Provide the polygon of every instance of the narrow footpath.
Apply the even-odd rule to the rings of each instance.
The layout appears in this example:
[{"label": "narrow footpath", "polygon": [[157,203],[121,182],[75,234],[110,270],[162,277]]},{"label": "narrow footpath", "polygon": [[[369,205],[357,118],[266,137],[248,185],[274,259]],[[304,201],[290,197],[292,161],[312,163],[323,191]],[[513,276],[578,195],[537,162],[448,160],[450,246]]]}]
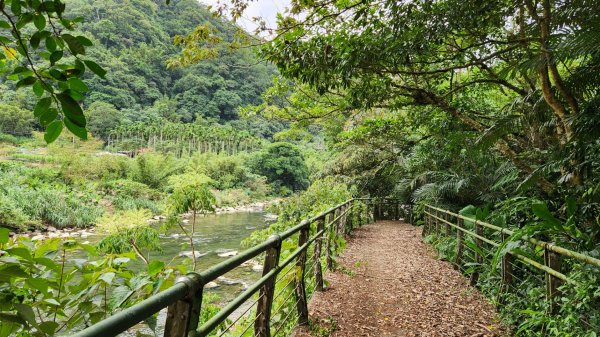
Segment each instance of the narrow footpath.
[{"label": "narrow footpath", "polygon": [[354,231],[342,256],[338,258],[338,269],[326,276],[329,286],[325,292],[315,294],[309,304],[310,321],[317,323],[320,328],[313,324],[312,334],[305,328],[297,329],[294,337],[322,336],[341,337],[383,336],[408,337],[486,337],[508,336],[507,330],[500,324],[495,308],[474,288],[470,286],[468,280],[453,268],[451,264],[437,259],[432,248],[422,241],[420,228],[396,221],[381,221]]}]

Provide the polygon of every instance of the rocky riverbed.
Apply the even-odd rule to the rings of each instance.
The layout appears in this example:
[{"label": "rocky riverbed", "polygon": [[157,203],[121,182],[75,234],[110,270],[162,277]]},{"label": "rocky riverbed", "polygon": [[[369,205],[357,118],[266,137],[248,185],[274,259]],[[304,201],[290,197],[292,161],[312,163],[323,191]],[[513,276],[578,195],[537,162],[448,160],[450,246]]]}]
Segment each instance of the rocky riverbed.
[{"label": "rocky riverbed", "polygon": [[[40,240],[57,238],[66,239],[72,238],[75,239],[83,239],[82,242],[85,242],[87,238],[96,235],[101,235],[97,233],[94,227],[82,228],[68,228],[60,229],[50,226],[44,229],[39,229],[27,232],[18,233],[14,232],[9,233],[13,238],[22,237],[26,237],[35,240]],[[266,201],[260,201],[245,205],[225,207],[215,208],[215,214],[218,215],[222,214],[245,213],[253,213],[264,212],[264,210],[267,206],[281,202],[277,198],[276,200]],[[166,219],[166,215],[154,215],[151,219],[147,219],[149,223],[157,223]],[[268,213],[264,215],[265,221],[275,221],[278,216]],[[183,215],[182,223],[189,223],[191,217],[191,213]]]}]

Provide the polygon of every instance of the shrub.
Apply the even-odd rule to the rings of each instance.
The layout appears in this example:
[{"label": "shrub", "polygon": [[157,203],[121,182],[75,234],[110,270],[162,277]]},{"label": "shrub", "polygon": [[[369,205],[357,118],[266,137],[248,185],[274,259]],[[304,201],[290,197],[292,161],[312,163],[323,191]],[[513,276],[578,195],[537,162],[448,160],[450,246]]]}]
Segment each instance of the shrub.
[{"label": "shrub", "polygon": [[143,198],[136,198],[124,196],[118,196],[112,200],[112,205],[118,210],[126,210],[147,209],[151,211],[155,215],[163,213],[163,208],[162,203],[156,201]]},{"label": "shrub", "polygon": [[155,189],[160,189],[166,185],[168,177],[181,171],[181,166],[175,158],[169,155],[163,155],[152,153],[148,153],[137,156],[131,174],[131,178],[135,181],[143,183]]},{"label": "shrub", "polygon": [[150,211],[143,209],[136,209],[117,212],[113,214],[106,214],[96,221],[98,230],[107,234],[97,245],[99,250],[108,253],[114,253],[119,254],[134,251],[145,263],[149,262],[142,252],[142,250],[160,250],[160,240],[158,231],[150,226],[147,221],[151,216]]},{"label": "shrub", "polygon": [[32,127],[34,121],[33,114],[29,111],[18,106],[4,103],[0,103],[0,132],[5,133],[9,133],[15,135],[31,135]]},{"label": "shrub", "polygon": [[156,190],[152,189],[146,184],[126,179],[119,179],[106,182],[102,185],[102,189],[104,193],[119,197],[143,198],[148,199],[156,200],[160,197],[160,193]]},{"label": "shrub", "polygon": [[61,164],[61,171],[66,181],[76,183],[92,180],[112,180],[125,178],[131,172],[131,165],[129,157],[114,155],[100,155],[92,154],[88,155],[80,154],[75,156],[72,155],[67,158],[59,157],[58,159]]},{"label": "shrub", "polygon": [[0,226],[9,228],[17,230],[26,230],[33,226],[38,225],[38,222],[32,220],[16,205],[14,201],[6,197],[7,196],[0,195]]},{"label": "shrub", "polygon": [[60,190],[60,186],[54,186],[50,187],[46,187],[21,191],[13,195],[25,213],[35,219],[38,219],[46,224],[61,228],[72,226],[79,227],[86,227],[92,225],[95,221],[103,212],[102,208],[88,204],[83,196],[67,190]]},{"label": "shrub", "polygon": [[206,162],[206,174],[215,180],[215,187],[222,189],[227,189],[241,187],[248,178],[249,173],[250,175],[249,169],[244,166],[240,157],[235,156],[214,156],[211,160]]},{"label": "shrub", "polygon": [[266,177],[269,182],[277,189],[283,190],[284,187],[293,191],[301,190],[307,188],[309,183],[308,178],[309,172],[302,155],[296,146],[288,143],[274,143],[256,157],[253,162],[253,167],[255,172]]},{"label": "shrub", "polygon": [[271,192],[271,188],[267,181],[266,177],[255,174],[249,174],[244,184],[244,187],[248,192],[251,198],[256,199],[264,199]]},{"label": "shrub", "polygon": [[248,194],[242,189],[229,189],[227,190],[219,190],[213,191],[215,196],[217,205],[222,207],[223,206],[237,206],[246,204],[250,203],[251,200]]},{"label": "shrub", "polygon": [[13,135],[7,134],[0,132],[0,143],[6,143],[17,146],[21,144],[21,139]]},{"label": "shrub", "polygon": [[2,179],[2,188],[0,192],[7,199],[11,201],[15,209],[19,209],[32,221],[54,226],[60,228],[71,226],[81,227],[85,227],[94,223],[97,217],[101,215],[103,211],[100,207],[93,205],[92,196],[85,193],[76,193],[65,185],[44,183],[34,188],[21,183],[18,179],[10,179],[10,175],[6,179]]}]

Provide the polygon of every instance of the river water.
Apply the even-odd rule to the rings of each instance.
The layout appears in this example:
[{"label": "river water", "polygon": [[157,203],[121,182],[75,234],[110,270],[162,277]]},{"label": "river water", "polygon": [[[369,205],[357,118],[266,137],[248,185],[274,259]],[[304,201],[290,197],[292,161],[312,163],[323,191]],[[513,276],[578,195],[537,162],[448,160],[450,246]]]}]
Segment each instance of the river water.
[{"label": "river water", "polygon": [[[240,252],[245,249],[240,243],[254,231],[268,227],[269,223],[265,219],[265,212],[239,212],[197,217],[194,236],[195,248],[202,256],[197,259],[197,271],[200,271],[225,260],[230,257],[220,257],[219,254]],[[251,265],[235,268],[217,281],[217,287],[205,290],[205,294],[210,293],[218,296],[217,304],[223,305],[232,299],[241,292],[249,285],[260,278],[263,270],[253,269]],[[149,254],[150,260],[158,259],[168,264],[176,264],[187,263],[191,266],[189,239],[183,233],[179,227],[176,226],[161,234],[162,253],[154,252]],[[119,336],[134,336],[141,332],[152,335],[150,331],[142,323]],[[158,316],[158,328],[157,335],[161,335],[166,317],[166,310],[162,310]],[[93,245],[103,238],[99,233],[81,240],[87,240]],[[189,222],[185,221],[181,224],[191,233],[191,218]],[[134,261],[132,268],[144,268],[140,261]],[[240,312],[248,306],[242,306],[239,310]],[[230,318],[242,313],[233,313]],[[255,261],[254,264],[259,264],[263,261]],[[187,252],[188,256],[181,254]]]},{"label": "river water", "polygon": [[[196,252],[202,255],[197,258],[197,271],[200,271],[225,260],[230,257],[220,257],[219,254],[227,253],[234,254],[245,249],[240,243],[254,231],[268,227],[269,223],[265,219],[265,212],[239,212],[214,215],[199,216],[196,220],[194,240]],[[160,232],[162,252],[153,252],[149,254],[150,260],[161,260],[167,264],[179,264],[186,263],[191,267],[191,251],[188,238],[177,225],[165,232]],[[219,302],[227,302],[245,289],[245,287],[260,278],[262,270],[253,269],[251,265],[236,268],[217,281],[218,287],[206,290],[220,297]],[[88,241],[93,245],[102,239],[102,234],[95,234],[84,239],[78,239]],[[131,261],[131,268],[145,268],[140,261]],[[181,224],[191,234],[191,219]],[[255,266],[263,261],[255,261]],[[75,259],[80,256],[71,256]],[[81,252],[83,258],[85,252]]]},{"label": "river water", "polygon": [[[197,271],[200,271],[225,260],[230,257],[220,257],[219,254],[229,253],[234,254],[245,249],[240,244],[242,240],[246,238],[255,230],[266,228],[269,224],[265,221],[264,212],[242,212],[204,216],[196,219],[196,232],[194,236],[195,248],[202,256],[197,259]],[[175,256],[175,262],[191,261],[191,250],[189,246],[189,239],[182,233],[180,228],[175,227],[162,235],[161,240],[163,252],[159,254],[150,254],[151,258],[160,259],[169,264]],[[228,273],[225,280],[216,280],[219,287],[210,290],[226,301],[232,298],[243,290],[245,286],[260,278],[261,270],[252,270],[252,266],[237,268]],[[191,218],[190,222],[183,224],[187,231],[191,231]],[[187,252],[188,257],[179,255]]]}]

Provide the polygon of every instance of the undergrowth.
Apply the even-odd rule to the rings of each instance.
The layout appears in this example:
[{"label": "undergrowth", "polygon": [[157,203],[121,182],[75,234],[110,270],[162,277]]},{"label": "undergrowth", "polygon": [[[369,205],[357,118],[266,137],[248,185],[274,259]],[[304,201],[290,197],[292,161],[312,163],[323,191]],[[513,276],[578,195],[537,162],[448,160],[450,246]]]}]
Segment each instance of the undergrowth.
[{"label": "undergrowth", "polygon": [[[562,265],[568,277],[577,284],[564,283],[559,288],[559,294],[556,299],[559,311],[554,314],[550,314],[550,303],[547,298],[543,272],[525,266],[513,270],[514,275],[511,284],[507,285],[502,283],[500,264],[492,265],[494,252],[481,251],[484,256],[484,262],[480,264],[474,262],[473,254],[469,255],[469,249],[465,248],[462,264],[458,267],[467,278],[474,273],[479,273],[476,284],[477,288],[496,306],[504,323],[513,329],[514,336],[521,337],[596,337],[600,322],[600,278],[597,268],[581,263]],[[423,239],[436,249],[439,258],[454,263],[457,255],[457,239],[452,237],[429,235]],[[465,247],[474,243],[465,238]],[[532,252],[534,258],[539,257]]]}]

